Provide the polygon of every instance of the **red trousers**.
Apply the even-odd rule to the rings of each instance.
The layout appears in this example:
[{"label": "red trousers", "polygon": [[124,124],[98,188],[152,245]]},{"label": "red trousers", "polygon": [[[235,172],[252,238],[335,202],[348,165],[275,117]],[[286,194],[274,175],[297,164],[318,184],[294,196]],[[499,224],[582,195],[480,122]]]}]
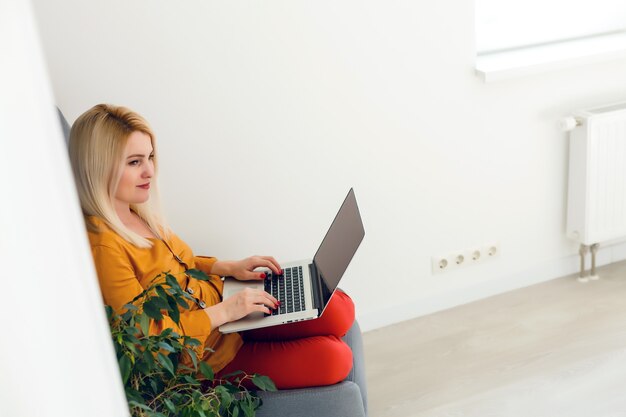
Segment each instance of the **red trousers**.
[{"label": "red trousers", "polygon": [[279,389],[288,389],[336,384],[346,378],[352,368],[352,351],[341,339],[352,325],[354,318],[354,304],[348,295],[340,291],[336,291],[322,316],[317,319],[254,330],[241,333],[245,343],[235,357],[217,376],[237,371],[243,371],[248,374],[254,373],[269,376]]}]

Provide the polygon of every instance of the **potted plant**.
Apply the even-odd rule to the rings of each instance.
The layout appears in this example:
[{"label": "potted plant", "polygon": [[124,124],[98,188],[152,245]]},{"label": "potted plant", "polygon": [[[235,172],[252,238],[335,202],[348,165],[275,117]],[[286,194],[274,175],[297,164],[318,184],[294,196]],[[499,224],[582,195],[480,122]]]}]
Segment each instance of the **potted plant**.
[{"label": "potted plant", "polygon": [[[162,273],[153,280],[150,286],[124,307],[124,312],[118,315],[111,307],[106,306],[112,337],[130,411],[133,417],[162,417],[173,416],[188,417],[237,416],[253,417],[262,403],[255,391],[246,387],[254,386],[262,390],[275,391],[275,386],[267,376],[251,375],[240,372],[216,379],[211,367],[199,359],[196,350],[201,344],[198,340],[188,336],[178,334],[169,328],[156,335],[149,335],[149,320],[161,320],[166,313],[175,323],[179,324],[180,308],[188,309],[188,301],[192,297],[181,288],[174,276],[169,273]],[[201,271],[193,269],[185,272],[193,279],[208,280],[208,276]],[[182,355],[188,355],[193,366],[185,366],[180,360]]]}]

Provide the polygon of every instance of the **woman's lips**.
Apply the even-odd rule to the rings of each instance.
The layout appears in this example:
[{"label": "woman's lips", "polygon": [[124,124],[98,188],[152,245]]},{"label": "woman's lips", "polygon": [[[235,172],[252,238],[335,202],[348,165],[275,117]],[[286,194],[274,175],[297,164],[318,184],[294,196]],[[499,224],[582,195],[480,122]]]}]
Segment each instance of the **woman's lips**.
[{"label": "woman's lips", "polygon": [[146,183],[148,184],[139,185],[138,187],[144,189],[148,190],[150,187],[150,183]]}]

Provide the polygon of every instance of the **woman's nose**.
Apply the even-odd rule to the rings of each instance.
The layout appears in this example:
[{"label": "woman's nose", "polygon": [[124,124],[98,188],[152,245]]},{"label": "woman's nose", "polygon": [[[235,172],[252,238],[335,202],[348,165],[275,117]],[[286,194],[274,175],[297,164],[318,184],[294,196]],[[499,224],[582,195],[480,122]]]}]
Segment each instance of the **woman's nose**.
[{"label": "woman's nose", "polygon": [[152,161],[151,161],[147,164],[145,164],[145,168],[143,173],[143,177],[145,178],[149,178],[153,177],[154,173],[154,165]]}]

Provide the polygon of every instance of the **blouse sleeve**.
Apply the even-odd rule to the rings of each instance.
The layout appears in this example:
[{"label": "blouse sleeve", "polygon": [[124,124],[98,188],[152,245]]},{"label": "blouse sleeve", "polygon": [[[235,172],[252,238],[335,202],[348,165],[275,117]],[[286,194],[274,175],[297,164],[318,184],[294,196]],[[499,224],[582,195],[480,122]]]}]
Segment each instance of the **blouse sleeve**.
[{"label": "blouse sleeve", "polygon": [[199,256],[194,256],[194,261],[196,268],[200,269],[201,270],[207,274],[211,274],[212,269],[214,264],[217,262],[217,258],[213,257]]},{"label": "blouse sleeve", "polygon": [[215,263],[218,260],[214,257],[196,256],[195,255],[194,260],[195,267],[209,275],[209,280],[211,284],[218,292],[217,297],[209,301],[211,305],[215,304],[221,301],[220,297],[223,293],[223,282],[218,275],[211,274],[212,268]]},{"label": "blouse sleeve", "polygon": [[[136,276],[129,258],[121,249],[109,246],[100,245],[91,247],[99,282],[105,304],[109,305],[117,312],[123,311],[123,307],[144,290]],[[182,309],[178,325],[169,317],[165,315],[163,320],[150,320],[150,334],[158,334],[166,328],[171,328],[179,333],[196,338],[203,344],[211,331],[211,322],[209,316],[202,309],[191,311]]]}]

